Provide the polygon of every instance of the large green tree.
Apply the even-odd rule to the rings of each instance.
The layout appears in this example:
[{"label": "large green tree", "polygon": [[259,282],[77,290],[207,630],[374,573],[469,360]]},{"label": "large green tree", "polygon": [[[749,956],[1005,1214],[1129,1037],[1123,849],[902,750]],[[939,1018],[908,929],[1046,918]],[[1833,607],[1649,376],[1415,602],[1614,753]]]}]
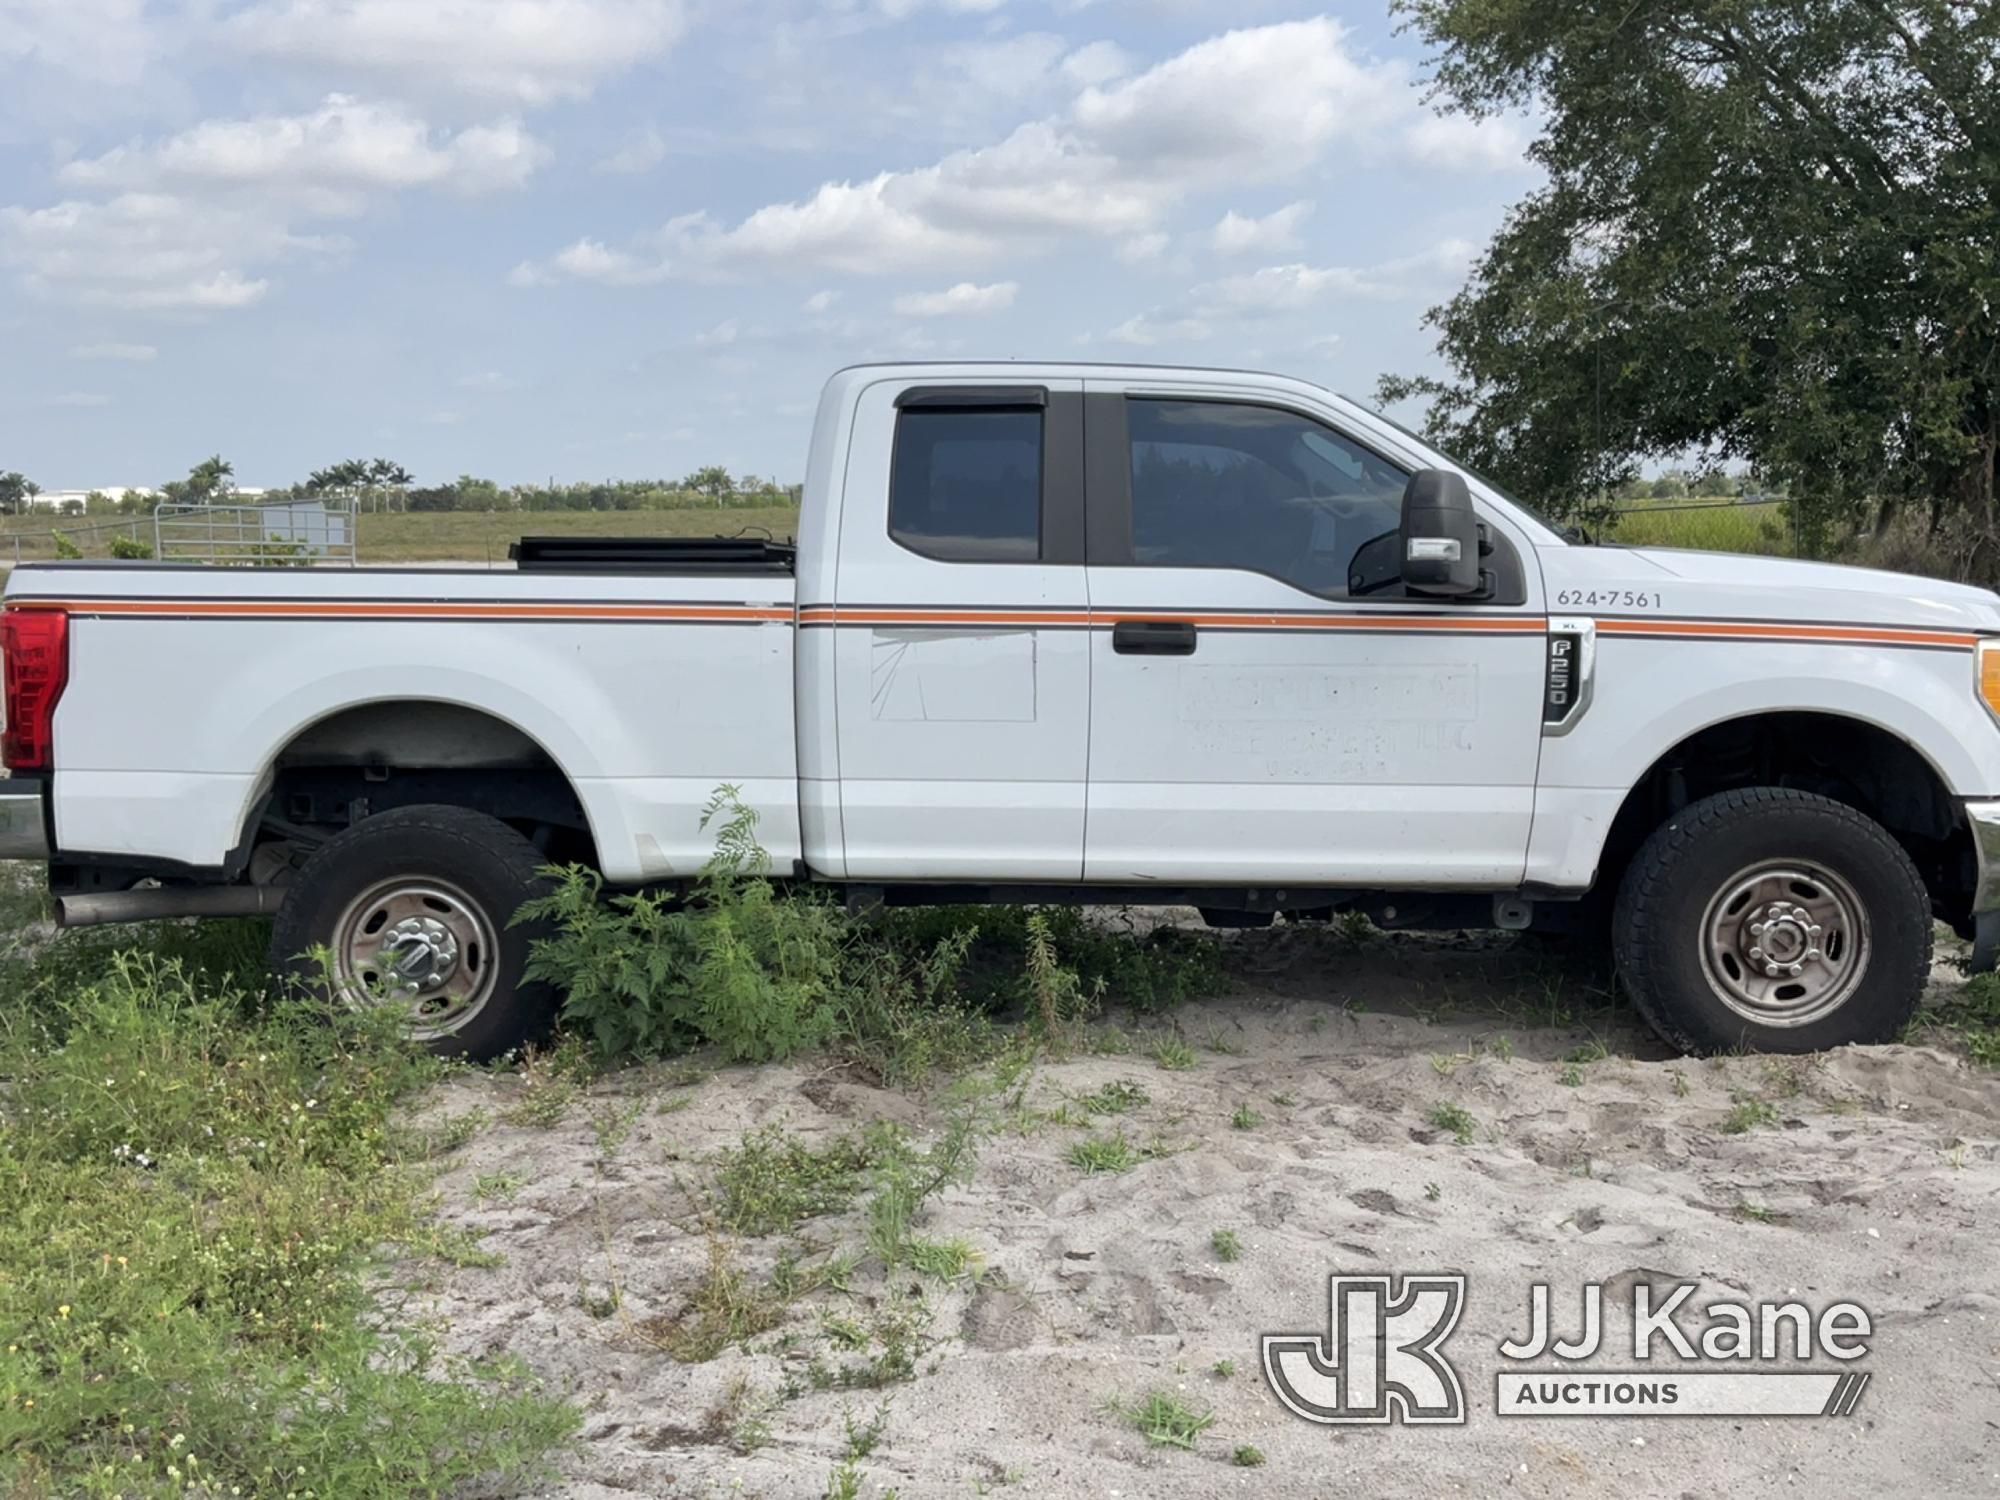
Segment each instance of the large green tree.
[{"label": "large green tree", "polygon": [[1901,510],[1967,530],[1983,577],[2000,576],[2000,526],[1995,483],[2000,413],[2000,6],[1925,0],[1398,0],[1403,16],[1434,46],[1434,80],[1443,105],[1478,115],[1524,109],[1541,122],[1532,153],[1548,180],[1513,209],[1456,298],[1429,313],[1450,376],[1384,379],[1384,398],[1429,397],[1434,435],[1498,477],[1559,510],[1577,514],[1644,462],[1694,453],[1752,463],[1800,497],[1807,527],[1883,522]]}]

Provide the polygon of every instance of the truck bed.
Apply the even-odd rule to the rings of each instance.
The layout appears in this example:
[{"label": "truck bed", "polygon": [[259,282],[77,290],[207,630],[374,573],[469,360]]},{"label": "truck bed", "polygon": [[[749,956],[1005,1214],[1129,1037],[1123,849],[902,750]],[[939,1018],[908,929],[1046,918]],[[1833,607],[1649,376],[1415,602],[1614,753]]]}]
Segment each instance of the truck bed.
[{"label": "truck bed", "polygon": [[[55,715],[54,834],[64,853],[215,869],[228,865],[293,744],[335,718],[389,702],[450,705],[521,737],[574,784],[607,878],[620,882],[694,874],[714,846],[699,813],[719,783],[734,783],[761,816],[760,839],[784,863],[799,857],[793,681],[794,579],[770,555],[729,566],[460,569],[242,569],[165,565],[24,564],[6,580],[7,604],[62,608],[69,616],[68,682]],[[434,753],[449,764],[458,747],[444,743]]]}]

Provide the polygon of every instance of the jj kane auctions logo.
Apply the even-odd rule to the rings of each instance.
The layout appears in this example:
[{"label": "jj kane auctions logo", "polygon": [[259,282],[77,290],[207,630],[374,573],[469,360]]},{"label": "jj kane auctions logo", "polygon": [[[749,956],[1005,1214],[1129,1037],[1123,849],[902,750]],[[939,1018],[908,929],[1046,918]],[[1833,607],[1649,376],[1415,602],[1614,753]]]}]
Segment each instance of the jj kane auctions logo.
[{"label": "jj kane auctions logo", "polygon": [[[1577,1366],[1605,1350],[1602,1283],[1584,1283],[1575,1337],[1556,1336],[1548,1283],[1531,1284],[1526,1335],[1501,1341],[1497,1351],[1509,1366],[1497,1375],[1495,1410],[1501,1416],[1846,1416],[1855,1410],[1871,1376],[1855,1369],[1771,1369],[1779,1359],[1806,1364],[1821,1356],[1846,1366],[1866,1356],[1873,1325],[1866,1310],[1851,1302],[1833,1303],[1817,1313],[1801,1302],[1713,1302],[1697,1310],[1688,1307],[1698,1286],[1681,1282],[1661,1292],[1642,1281],[1633,1288],[1633,1323],[1629,1355],[1639,1369],[1609,1370]],[[1467,1277],[1457,1274],[1333,1275],[1329,1279],[1328,1321],[1325,1332],[1265,1335],[1261,1363],[1272,1390],[1293,1414],[1317,1424],[1464,1424],[1468,1409],[1459,1372],[1442,1350],[1466,1307]],[[1679,1361],[1669,1367],[1649,1363],[1664,1356]]]}]

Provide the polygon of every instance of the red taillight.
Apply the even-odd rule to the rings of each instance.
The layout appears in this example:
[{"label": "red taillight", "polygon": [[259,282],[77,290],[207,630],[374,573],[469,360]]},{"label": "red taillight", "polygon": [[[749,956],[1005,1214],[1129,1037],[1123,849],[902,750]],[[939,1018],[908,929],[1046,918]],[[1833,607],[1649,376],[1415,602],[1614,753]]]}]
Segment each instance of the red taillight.
[{"label": "red taillight", "polygon": [[67,680],[67,615],[60,609],[10,608],[0,614],[0,654],[4,654],[4,734],[0,734],[0,756],[9,772],[48,771],[53,765],[52,730],[54,711]]}]

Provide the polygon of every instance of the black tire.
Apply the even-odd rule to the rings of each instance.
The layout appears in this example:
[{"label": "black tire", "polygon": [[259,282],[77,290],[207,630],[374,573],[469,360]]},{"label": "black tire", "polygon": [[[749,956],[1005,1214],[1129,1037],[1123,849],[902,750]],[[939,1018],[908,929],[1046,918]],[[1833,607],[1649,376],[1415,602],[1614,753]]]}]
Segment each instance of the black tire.
[{"label": "black tire", "polygon": [[[1880,825],[1851,808],[1820,796],[1779,788],[1750,788],[1726,792],[1692,804],[1656,830],[1637,853],[1622,882],[1613,919],[1613,944],[1619,979],[1648,1023],[1673,1046],[1691,1054],[1746,1049],[1805,1054],[1847,1044],[1889,1042],[1899,1035],[1919,1003],[1932,961],[1932,917],[1926,888],[1907,853]],[[1790,882],[1788,899],[1855,907],[1846,935],[1800,953],[1801,932],[1835,932],[1834,923],[1804,929],[1789,921],[1767,940],[1752,923],[1773,911],[1762,892],[1734,904],[1724,899],[1759,869],[1796,867],[1832,880]],[[1734,925],[1739,944],[1772,941],[1781,956],[1802,959],[1810,974],[1794,984],[1787,967],[1769,1004],[1801,1006],[1795,1024],[1766,1024],[1754,999],[1746,1012],[1724,998],[1733,988],[1764,983],[1757,967],[1739,980],[1740,952],[1710,938]],[[1786,987],[1801,993],[1785,1001]]]},{"label": "black tire", "polygon": [[[382,992],[381,973],[368,971],[365,951],[407,926],[408,956],[435,983],[437,1026],[425,1025],[422,1010],[412,1009],[411,1037],[441,1055],[485,1061],[544,1037],[553,1023],[557,997],[547,984],[521,982],[531,943],[547,932],[538,924],[509,925],[521,905],[549,888],[538,872],[544,857],[520,834],[490,816],[446,804],[402,808],[367,819],[325,843],[301,868],[273,925],[273,969],[351,1005],[369,989]],[[482,999],[458,1016],[441,1004],[451,987],[476,988]],[[321,948],[335,952],[336,980],[332,983],[312,954]]]}]

